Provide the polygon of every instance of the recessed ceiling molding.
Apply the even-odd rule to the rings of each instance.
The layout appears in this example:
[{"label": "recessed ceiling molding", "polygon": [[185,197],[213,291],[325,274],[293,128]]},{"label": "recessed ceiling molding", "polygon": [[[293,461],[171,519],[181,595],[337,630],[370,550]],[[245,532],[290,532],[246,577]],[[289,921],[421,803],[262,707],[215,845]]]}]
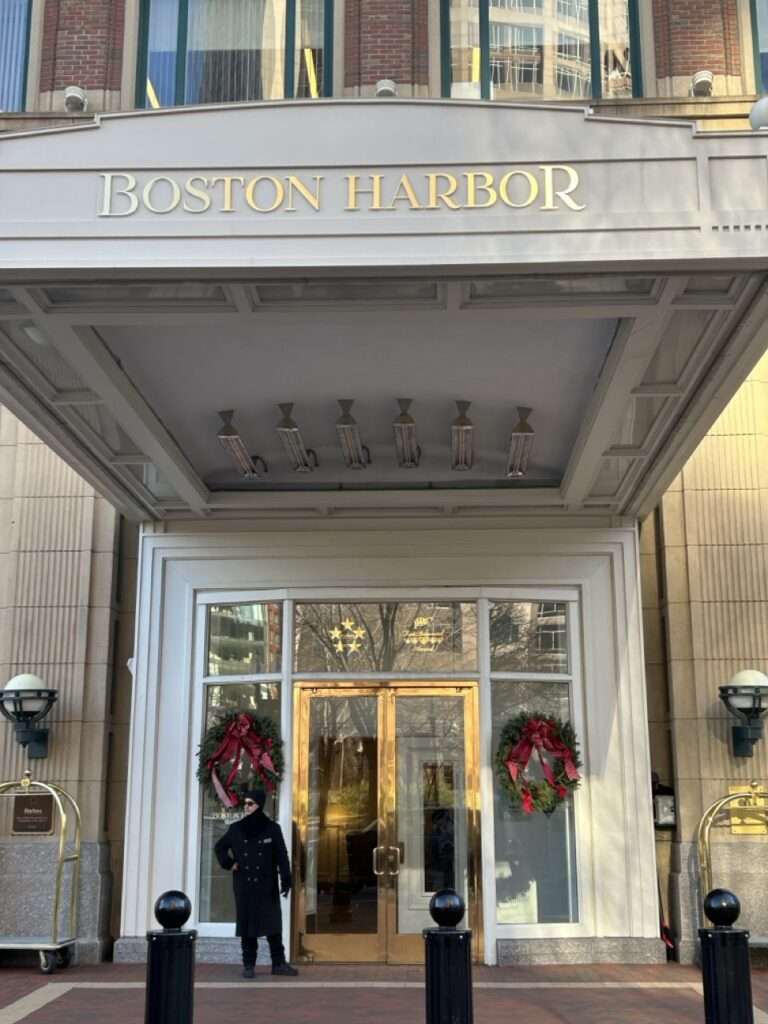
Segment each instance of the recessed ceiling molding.
[{"label": "recessed ceiling molding", "polygon": [[684,393],[682,388],[675,384],[657,383],[642,383],[631,390],[632,396],[642,398],[653,398],[680,397]]},{"label": "recessed ceiling molding", "polygon": [[100,405],[104,404],[103,398],[90,389],[77,390],[56,392],[51,399],[52,404],[56,406],[81,406]]},{"label": "recessed ceiling molding", "polygon": [[[100,395],[125,434],[145,453],[174,490],[198,514],[206,514],[208,492],[185,456],[144,399],[137,391],[97,332],[87,327],[74,328],[65,323],[49,318],[46,322],[52,345],[86,385]],[[30,293],[24,289],[25,300],[39,315],[44,315]]]},{"label": "recessed ceiling molding", "polygon": [[118,466],[147,465],[151,464],[151,460],[143,453],[122,453],[112,457],[109,461],[111,465]]},{"label": "recessed ceiling molding", "polygon": [[619,457],[631,459],[636,459],[647,458],[650,453],[647,449],[641,447],[616,445],[609,448],[603,453],[603,457]]}]

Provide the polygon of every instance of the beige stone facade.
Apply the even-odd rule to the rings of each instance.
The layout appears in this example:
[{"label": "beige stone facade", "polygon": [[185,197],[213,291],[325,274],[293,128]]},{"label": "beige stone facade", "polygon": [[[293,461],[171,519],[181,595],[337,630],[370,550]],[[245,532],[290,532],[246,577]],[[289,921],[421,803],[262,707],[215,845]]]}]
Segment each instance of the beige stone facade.
[{"label": "beige stone facade", "polygon": [[[48,759],[30,762],[9,726],[0,728],[0,780],[17,780],[28,766],[41,781],[53,781],[71,794],[80,806],[83,820],[83,895],[80,906],[84,943],[81,955],[97,959],[104,951],[110,932],[109,912],[120,904],[110,898],[113,878],[119,887],[125,787],[127,735],[130,712],[130,676],[124,664],[132,647],[137,528],[121,524],[113,508],[4,408],[0,413],[0,586],[2,597],[0,624],[0,663],[3,681],[21,672],[33,672],[58,691],[58,700],[47,721],[50,731]],[[40,886],[47,889],[52,883],[45,876],[46,839],[26,840],[25,864],[14,861],[3,868],[4,885],[31,884],[23,872],[41,873]],[[8,833],[10,801],[3,801],[3,836]]]},{"label": "beige stone facade", "polygon": [[[692,953],[697,902],[696,828],[705,809],[733,787],[768,777],[768,747],[764,741],[755,745],[753,759],[732,757],[730,742],[732,719],[718,698],[718,687],[739,670],[752,667],[765,672],[768,659],[768,356],[764,356],[664,497],[659,512],[642,526],[643,586],[652,764],[664,782],[674,786],[678,810],[678,833],[658,833],[659,866],[674,928],[683,935],[683,955]],[[764,857],[764,840],[732,834],[727,822],[713,834],[713,881],[746,896],[743,919],[756,935],[767,933],[768,913],[760,858]]]}]

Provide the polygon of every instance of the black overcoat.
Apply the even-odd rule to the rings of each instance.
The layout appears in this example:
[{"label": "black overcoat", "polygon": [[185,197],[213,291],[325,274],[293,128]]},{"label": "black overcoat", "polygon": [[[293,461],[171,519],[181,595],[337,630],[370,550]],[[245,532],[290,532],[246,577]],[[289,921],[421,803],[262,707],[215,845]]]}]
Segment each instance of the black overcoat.
[{"label": "black overcoat", "polygon": [[280,892],[290,889],[291,880],[288,855],[280,826],[264,814],[257,814],[233,823],[215,845],[215,854],[220,865],[226,870],[231,870],[236,862],[240,869],[233,872],[233,883],[236,911],[236,934],[247,938],[282,933]]}]

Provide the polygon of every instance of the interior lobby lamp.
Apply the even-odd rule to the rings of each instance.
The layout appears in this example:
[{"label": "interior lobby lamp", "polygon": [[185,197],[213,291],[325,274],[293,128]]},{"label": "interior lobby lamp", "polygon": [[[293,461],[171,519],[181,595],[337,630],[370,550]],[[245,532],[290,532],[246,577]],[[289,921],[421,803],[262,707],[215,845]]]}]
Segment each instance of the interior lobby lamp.
[{"label": "interior lobby lamp", "polygon": [[37,725],[48,713],[57,699],[58,694],[57,690],[47,688],[43,680],[32,674],[25,673],[13,677],[0,692],[0,711],[6,719],[14,724],[16,740],[27,749],[30,759],[46,758],[48,754],[48,736],[49,730]]},{"label": "interior lobby lamp", "polygon": [[421,449],[417,442],[416,433],[416,421],[409,411],[413,399],[397,399],[401,414],[393,421],[393,428],[398,465],[402,468],[415,468],[419,466],[421,455]]},{"label": "interior lobby lamp", "polygon": [[743,670],[736,673],[728,683],[719,687],[719,696],[731,714],[738,719],[740,724],[732,725],[733,756],[738,757],[753,757],[753,745],[763,736],[763,718],[768,711],[768,676],[758,670]]},{"label": "interior lobby lamp", "polygon": [[278,405],[283,417],[276,429],[292,465],[293,470],[297,472],[310,472],[317,468],[319,464],[316,453],[313,449],[305,447],[297,424],[291,415],[294,403],[283,403]]},{"label": "interior lobby lamp", "polygon": [[516,407],[519,419],[511,434],[506,473],[507,478],[521,478],[526,475],[536,433],[527,421],[533,410],[527,407]]},{"label": "interior lobby lamp", "polygon": [[457,400],[456,404],[459,415],[453,422],[451,428],[451,447],[452,469],[456,471],[466,471],[471,469],[473,464],[473,447],[474,425],[467,415],[471,402]]},{"label": "interior lobby lamp", "polygon": [[371,463],[370,451],[366,445],[362,444],[358,424],[351,414],[353,400],[347,399],[339,399],[338,403],[341,410],[341,415],[336,422],[336,430],[346,467],[352,469],[363,469]]},{"label": "interior lobby lamp", "polygon": [[267,472],[266,462],[258,456],[251,456],[245,443],[237,431],[232,422],[234,410],[226,410],[218,413],[222,420],[217,437],[222,446],[227,452],[245,479],[260,479],[263,473]]}]

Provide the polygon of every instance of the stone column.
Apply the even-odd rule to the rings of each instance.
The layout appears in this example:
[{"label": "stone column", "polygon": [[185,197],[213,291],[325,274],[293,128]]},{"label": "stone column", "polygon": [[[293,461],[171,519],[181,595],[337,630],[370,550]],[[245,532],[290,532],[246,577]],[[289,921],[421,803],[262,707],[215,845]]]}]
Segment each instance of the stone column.
[{"label": "stone column", "polygon": [[692,76],[700,71],[710,71],[713,76],[712,96],[742,96],[751,91],[745,73],[744,57],[749,51],[752,39],[744,38],[745,21],[739,17],[738,0],[653,0],[654,48],[656,71],[656,95],[663,97],[689,97]]},{"label": "stone column", "polygon": [[[687,960],[695,956],[699,898],[695,834],[703,810],[735,785],[747,785],[754,777],[768,783],[768,738],[756,744],[753,758],[733,758],[730,745],[731,719],[718,697],[718,686],[744,667],[768,670],[768,372],[768,354],[761,361],[689,461],[662,503],[662,537],[664,596],[662,607],[666,621],[671,728],[679,824],[672,852],[672,881],[676,927],[681,938],[681,957]],[[727,823],[714,834],[714,884],[733,889],[743,902],[742,924],[757,934],[768,934],[768,889],[765,884],[765,859],[768,852],[768,836],[734,834]]]},{"label": "stone column", "polygon": [[[28,766],[39,780],[55,782],[76,798],[84,818],[79,911],[79,959],[87,962],[99,960],[109,939],[110,852],[105,829],[107,814],[120,801],[107,795],[107,769],[111,727],[112,635],[116,612],[114,597],[117,515],[111,506],[3,408],[0,418],[0,686],[17,673],[33,672],[58,691],[58,701],[47,721],[50,727],[49,758],[31,761],[15,740],[12,725],[0,719],[0,780],[17,780]],[[9,838],[9,801],[4,801],[0,834],[0,874],[3,878],[3,897],[0,903],[0,933],[40,934],[42,920],[49,921],[54,882],[49,870],[54,856],[52,840],[44,838]]]}]

